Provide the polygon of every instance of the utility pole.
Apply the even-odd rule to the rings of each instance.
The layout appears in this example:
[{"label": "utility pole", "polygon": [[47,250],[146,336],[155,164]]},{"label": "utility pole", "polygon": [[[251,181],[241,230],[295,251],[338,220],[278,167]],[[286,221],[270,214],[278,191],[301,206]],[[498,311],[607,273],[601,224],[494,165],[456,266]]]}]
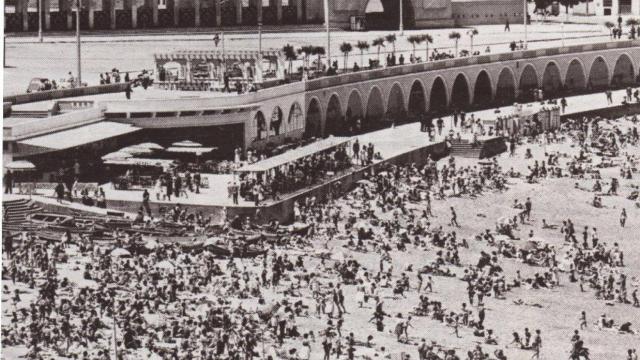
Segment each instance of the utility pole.
[{"label": "utility pole", "polygon": [[223,77],[226,72],[226,68],[225,45],[225,35],[224,31],[221,32],[222,50],[222,55],[223,73]]},{"label": "utility pole", "polygon": [[528,49],[528,9],[527,0],[523,0],[523,7],[524,27],[524,50]]},{"label": "utility pole", "polygon": [[258,67],[260,71],[260,79],[262,82],[263,71],[263,67],[262,69],[263,64],[262,45],[262,22],[258,22],[259,42],[259,46],[258,63]]},{"label": "utility pole", "polygon": [[399,28],[400,36],[403,36],[404,27],[403,24],[403,0],[399,0],[399,18],[400,16],[399,23]]},{"label": "utility pole", "polygon": [[77,54],[77,87],[82,87],[81,68],[81,49],[80,26],[80,16],[81,0],[76,0],[76,32]]},{"label": "utility pole", "polygon": [[324,13],[326,29],[327,37],[327,69],[332,66],[331,65],[331,43],[330,30],[329,9],[329,0],[324,0]]},{"label": "utility pole", "polygon": [[42,10],[43,12],[42,5],[42,0],[38,0],[38,25],[39,23],[38,30],[38,36],[39,42],[43,43],[43,38],[42,19]]}]

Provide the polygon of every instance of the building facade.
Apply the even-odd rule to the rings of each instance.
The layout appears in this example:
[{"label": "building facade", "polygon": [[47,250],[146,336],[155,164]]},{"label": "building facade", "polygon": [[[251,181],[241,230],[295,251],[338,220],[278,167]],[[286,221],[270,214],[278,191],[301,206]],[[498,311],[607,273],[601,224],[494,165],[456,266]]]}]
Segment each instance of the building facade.
[{"label": "building facade", "polygon": [[[211,28],[227,26],[254,26],[260,23],[267,25],[322,24],[324,20],[323,0],[42,0],[43,28],[47,30],[61,31],[75,29],[76,3],[80,2],[80,27],[85,30],[186,27]],[[353,28],[354,21],[360,24],[360,29],[397,29],[400,22],[400,1],[402,1],[402,12],[403,24],[406,29],[506,22],[507,17],[512,23],[523,19],[519,0],[467,0],[460,2],[453,0],[329,0],[331,26],[347,29]],[[5,5],[5,32],[34,31],[38,29],[38,0],[6,0]]]}]

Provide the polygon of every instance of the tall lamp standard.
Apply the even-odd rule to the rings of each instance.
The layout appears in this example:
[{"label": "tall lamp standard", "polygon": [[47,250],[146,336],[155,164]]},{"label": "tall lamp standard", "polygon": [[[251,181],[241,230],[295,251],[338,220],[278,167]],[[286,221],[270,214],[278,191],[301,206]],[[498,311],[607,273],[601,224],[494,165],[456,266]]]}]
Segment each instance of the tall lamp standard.
[{"label": "tall lamp standard", "polygon": [[399,30],[400,36],[403,36],[404,32],[403,15],[403,0],[399,0],[399,18],[400,16],[399,23]]},{"label": "tall lamp standard", "polygon": [[260,75],[261,79],[260,80],[262,81],[263,72],[262,74],[263,69],[262,66],[263,66],[262,45],[262,22],[258,22],[258,33],[259,41],[258,68],[260,71]]},{"label": "tall lamp standard", "polygon": [[523,7],[524,27],[524,50],[528,49],[528,9],[527,0],[523,0]]},{"label": "tall lamp standard", "polygon": [[76,0],[76,33],[77,55],[77,83],[78,81],[77,87],[81,87],[82,83],[81,76],[81,49],[80,26],[80,14],[81,0]]},{"label": "tall lamp standard", "polygon": [[42,0],[38,0],[38,25],[39,23],[38,32],[38,36],[39,42],[43,42],[43,38],[42,19],[42,10],[43,12],[42,5]]},{"label": "tall lamp standard", "polygon": [[327,37],[327,67],[328,69],[331,65],[331,41],[330,30],[329,9],[329,4],[328,0],[324,0],[324,12],[325,22]]}]

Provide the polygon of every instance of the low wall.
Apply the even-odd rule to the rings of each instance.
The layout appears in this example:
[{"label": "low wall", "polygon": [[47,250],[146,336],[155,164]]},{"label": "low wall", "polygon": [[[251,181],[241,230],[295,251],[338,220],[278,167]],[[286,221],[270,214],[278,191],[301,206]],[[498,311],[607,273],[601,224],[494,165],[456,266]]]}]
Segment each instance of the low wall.
[{"label": "low wall", "polygon": [[2,97],[4,102],[8,102],[15,105],[34,102],[51,100],[63,98],[73,97],[120,92],[124,92],[127,85],[126,83],[116,83],[112,84],[75,88],[50,90]]},{"label": "low wall", "polygon": [[497,137],[496,138],[492,138],[488,140],[483,141],[483,146],[480,155],[480,159],[484,159],[493,157],[507,151],[507,147],[503,137]]},{"label": "low wall", "polygon": [[632,104],[612,106],[604,108],[590,110],[582,112],[561,115],[561,121],[564,121],[568,119],[576,119],[584,117],[593,117],[598,116],[607,118],[611,119],[614,118],[618,118],[627,115],[640,114],[640,103],[630,103]]}]

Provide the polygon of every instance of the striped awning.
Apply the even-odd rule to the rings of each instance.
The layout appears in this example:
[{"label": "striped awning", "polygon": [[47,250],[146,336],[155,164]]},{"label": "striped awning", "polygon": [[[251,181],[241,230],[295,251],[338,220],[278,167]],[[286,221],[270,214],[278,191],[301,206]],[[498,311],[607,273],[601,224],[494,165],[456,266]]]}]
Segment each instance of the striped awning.
[{"label": "striped awning", "polygon": [[[154,54],[155,61],[165,60],[169,61],[182,60],[220,60],[227,59],[225,60],[245,61],[259,59],[260,53],[255,50],[227,50],[223,52],[221,49],[215,49],[213,50],[184,50],[167,53],[160,53]],[[262,53],[263,58],[281,58],[282,54],[280,50],[276,49],[264,49]]]}]

